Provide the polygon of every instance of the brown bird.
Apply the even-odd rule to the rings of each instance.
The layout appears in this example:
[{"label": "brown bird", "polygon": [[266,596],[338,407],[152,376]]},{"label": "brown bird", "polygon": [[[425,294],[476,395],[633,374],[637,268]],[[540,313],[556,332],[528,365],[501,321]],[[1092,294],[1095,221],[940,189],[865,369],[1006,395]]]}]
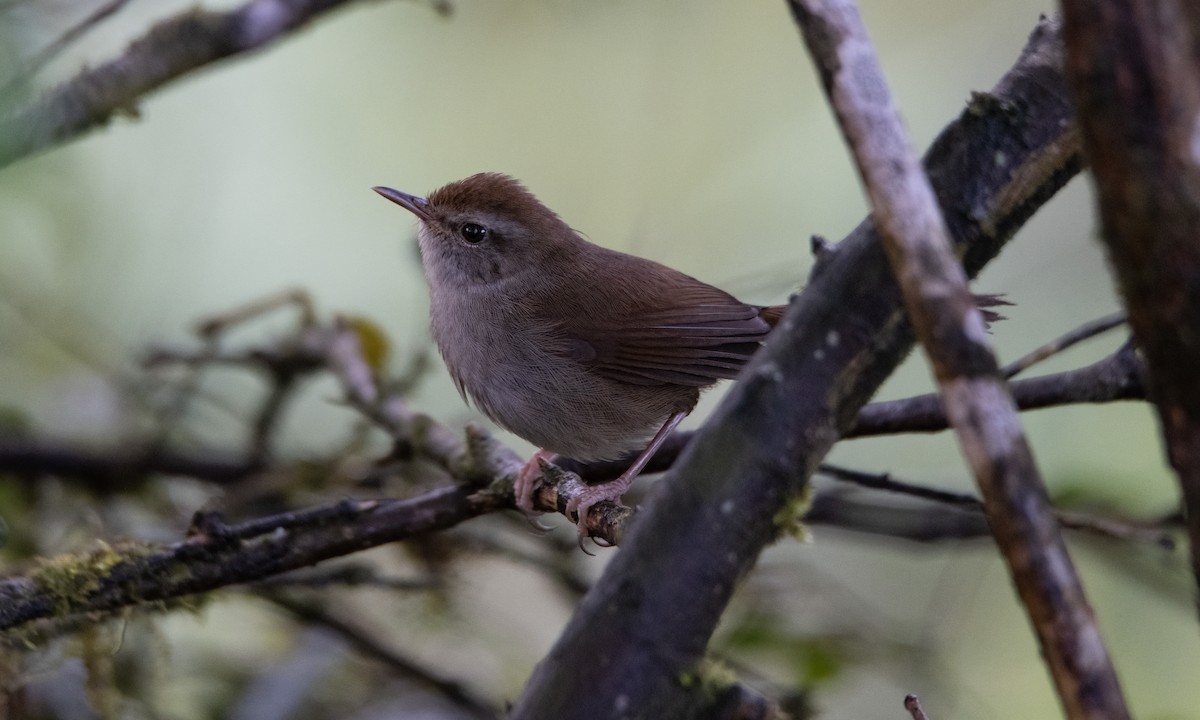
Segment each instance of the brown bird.
[{"label": "brown bird", "polygon": [[618,501],[666,437],[695,406],[701,392],[723,378],[734,378],[781,316],[784,306],[759,306],[741,302],[728,293],[656,262],[599,246],[584,239],[512,177],[486,172],[447,185],[423,198],[381,186],[373,190],[413,213],[419,219],[419,246],[431,297],[431,325],[434,339],[461,394],[496,423],[542,448],[523,466],[514,487],[518,508],[533,513],[533,495],[541,474],[539,460],[561,455],[581,460],[613,460],[641,447],[641,453],[619,479],[593,486],[569,503],[568,513],[576,513],[581,535],[585,535],[589,507],[604,500]]}]

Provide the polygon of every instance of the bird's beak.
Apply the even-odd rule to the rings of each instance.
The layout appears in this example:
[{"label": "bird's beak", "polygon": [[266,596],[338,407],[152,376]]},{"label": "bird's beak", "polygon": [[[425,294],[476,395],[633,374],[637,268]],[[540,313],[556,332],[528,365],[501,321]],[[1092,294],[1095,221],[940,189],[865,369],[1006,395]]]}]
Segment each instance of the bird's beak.
[{"label": "bird's beak", "polygon": [[403,207],[414,214],[419,219],[424,222],[430,221],[432,218],[428,211],[428,201],[424,198],[406,193],[390,188],[381,186],[371,188],[385,198]]}]

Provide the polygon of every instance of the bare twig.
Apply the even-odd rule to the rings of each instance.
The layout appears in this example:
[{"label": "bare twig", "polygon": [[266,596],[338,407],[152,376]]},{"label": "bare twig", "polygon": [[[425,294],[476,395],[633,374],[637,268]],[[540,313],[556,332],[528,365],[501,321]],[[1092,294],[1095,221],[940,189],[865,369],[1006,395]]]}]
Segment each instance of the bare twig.
[{"label": "bare twig", "polygon": [[904,706],[911,716],[912,720],[930,720],[924,711],[918,698],[915,694],[909,694],[904,699]]},{"label": "bare twig", "polygon": [[[0,631],[41,618],[111,610],[257,580],[370,547],[443,529],[484,513],[513,507],[511,480],[522,463],[515,453],[481,430],[469,426],[465,440],[428,417],[412,412],[398,395],[380,395],[373,372],[359,350],[357,332],[337,322],[333,327],[301,327],[300,342],[288,338],[275,351],[259,350],[241,355],[247,363],[276,367],[280,364],[328,365],[342,382],[350,401],[414,453],[438,465],[458,483],[409,500],[352,500],[226,525],[217,513],[198,513],[187,540],[167,547],[141,548],[104,554],[103,569],[90,574],[88,556],[62,559],[61,563],[82,566],[78,572],[89,579],[87,586],[66,597],[40,573],[0,580]],[[588,516],[592,534],[615,544],[631,510],[607,503]],[[577,476],[559,472],[554,482],[538,493],[543,508],[563,512],[571,496],[586,489]],[[201,365],[223,358],[205,349],[197,359],[182,353],[169,358]],[[256,462],[234,469],[256,469]]]},{"label": "bare twig", "polygon": [[0,472],[27,477],[54,475],[85,479],[96,491],[107,492],[120,489],[133,489],[152,474],[176,475],[196,478],[219,484],[233,484],[261,469],[254,461],[214,453],[192,454],[143,447],[95,450],[16,437],[0,438]]},{"label": "bare twig", "polygon": [[407,578],[380,575],[374,567],[358,563],[343,563],[331,568],[305,572],[289,573],[255,582],[252,587],[257,590],[269,589],[346,587],[367,587],[406,592],[436,589],[440,584],[436,578],[426,577]]},{"label": "bare twig", "polygon": [[1196,124],[1200,109],[1200,11],[1194,2],[1175,0],[1114,0],[1100,4],[1079,0],[1062,0],[1069,78],[1076,99],[1099,198],[1104,237],[1128,312],[1133,333],[1146,358],[1150,398],[1157,407],[1168,456],[1180,482],[1189,529],[1193,573],[1200,586],[1200,342],[1200,249],[1195,240],[1200,223],[1200,155],[1197,151]]},{"label": "bare twig", "polygon": [[[455,535],[467,551],[493,555],[536,570],[544,574],[558,586],[569,599],[576,600],[584,594],[591,585],[591,581],[578,565],[578,546],[575,538],[556,547],[549,543],[550,552],[530,552],[502,540],[504,536],[493,532],[474,532],[464,529]],[[521,520],[525,525],[523,529],[527,529],[527,523]]]},{"label": "bare twig", "polygon": [[0,90],[0,98],[12,92],[17,86],[28,81],[68,47],[108,18],[120,11],[131,0],[109,0],[96,8],[80,21],[68,29],[26,63]]},{"label": "bare twig", "polygon": [[1118,312],[1087,323],[1040,347],[1004,367],[1001,372],[1006,379],[1010,379],[1032,366],[1049,358],[1079,343],[1122,325],[1127,321],[1124,312]]},{"label": "bare twig", "polygon": [[198,321],[195,326],[195,332],[202,338],[219,336],[238,326],[267,315],[278,309],[292,307],[296,308],[298,312],[297,325],[302,329],[311,328],[317,324],[316,311],[310,294],[302,288],[289,288],[242,304],[234,308],[221,312]]},{"label": "bare twig", "polygon": [[[124,443],[121,449],[90,449],[20,438],[0,439],[0,471],[30,477],[46,474],[87,479],[99,489],[112,490],[136,485],[153,473],[192,477],[220,484],[236,483],[264,468],[257,459],[217,453],[190,453]],[[1144,398],[1143,365],[1131,343],[1124,345],[1115,353],[1091,365],[1074,370],[1012,382],[1010,386],[1020,409],[1027,410],[1082,403],[1097,403]],[[909,432],[937,432],[947,429],[947,419],[936,393],[896,400],[876,402],[865,406],[846,436],[850,438]],[[578,475],[586,482],[602,481],[619,475],[628,465],[628,460],[584,463],[562,458],[555,462],[563,469]],[[648,473],[668,470],[696,433],[686,431],[673,434],[648,465]],[[267,362],[262,352],[221,354],[207,359],[213,363],[256,364]],[[205,359],[186,353],[159,351],[157,361],[201,362]],[[539,495],[539,507],[549,510],[555,500]],[[368,406],[368,414],[378,415],[378,409]]]},{"label": "bare twig", "polygon": [[[823,462],[817,471],[823,475],[862,487],[923,499],[984,514],[984,503],[973,495],[942,490],[896,479],[889,474],[868,473]],[[1053,513],[1062,527],[1077,530],[1112,539],[1150,544],[1168,550],[1175,550],[1175,538],[1171,532],[1158,528],[1132,524],[1115,519],[1098,517],[1056,509]]]},{"label": "bare twig", "polygon": [[321,627],[338,635],[360,654],[377,661],[401,677],[433,690],[472,717],[494,719],[499,717],[499,712],[493,704],[484,700],[457,681],[447,679],[382,643],[373,635],[327,609],[314,604],[296,600],[278,593],[262,592],[263,597],[289,613],[302,622]]},{"label": "bare twig", "polygon": [[1018,592],[1031,619],[1067,715],[1078,720],[1129,717],[1112,664],[1052,512],[1048,497],[1020,425],[1018,410],[1002,379],[982,317],[976,308],[934,192],[908,140],[877,59],[853,0],[793,0],[792,6],[865,185],[888,258],[902,290],[907,311],[935,372],[944,406],[979,485],[996,542],[1007,561]]},{"label": "bare twig", "polygon": [[37,102],[0,119],[0,167],[107,123],[117,113],[133,113],[141,98],[177,78],[205,65],[266,47],[333,9],[350,3],[346,0],[251,0],[235,10],[222,12],[193,9],[156,25],[129,46],[121,56],[84,72],[49,92]]},{"label": "bare twig", "polygon": [[[1105,403],[1120,400],[1145,399],[1144,366],[1132,344],[1127,343],[1111,355],[1084,368],[1011,382],[1010,388],[1014,400],[1021,411],[1081,403]],[[935,393],[897,400],[876,402],[865,407],[846,437],[860,437],[907,432],[938,432],[948,428],[948,420],[940,399]]]},{"label": "bare twig", "polygon": [[961,542],[965,540],[990,539],[990,532],[983,514],[955,506],[935,503],[902,503],[888,502],[878,497],[869,497],[866,493],[849,491],[842,485],[815,494],[802,520],[806,526],[820,526],[872,536],[901,539],[919,543]]}]

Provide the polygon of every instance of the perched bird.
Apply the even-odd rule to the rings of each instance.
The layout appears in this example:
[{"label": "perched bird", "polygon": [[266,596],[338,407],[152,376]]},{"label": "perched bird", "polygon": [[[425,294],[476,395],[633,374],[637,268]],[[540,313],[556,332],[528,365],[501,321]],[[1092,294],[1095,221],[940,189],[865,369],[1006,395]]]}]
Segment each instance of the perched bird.
[{"label": "perched bird", "polygon": [[695,406],[701,392],[721,379],[734,377],[782,315],[783,307],[745,304],[724,291],[653,261],[598,246],[583,238],[511,176],[484,172],[447,185],[423,198],[381,186],[373,189],[418,217],[421,258],[431,294],[430,314],[434,339],[459,391],[496,423],[542,448],[523,467],[514,486],[518,508],[533,513],[533,495],[541,474],[539,460],[561,455],[581,460],[613,460],[639,448],[643,452],[618,479],[592,486],[568,505],[584,535],[588,510],[602,500],[618,501],[664,439]]}]

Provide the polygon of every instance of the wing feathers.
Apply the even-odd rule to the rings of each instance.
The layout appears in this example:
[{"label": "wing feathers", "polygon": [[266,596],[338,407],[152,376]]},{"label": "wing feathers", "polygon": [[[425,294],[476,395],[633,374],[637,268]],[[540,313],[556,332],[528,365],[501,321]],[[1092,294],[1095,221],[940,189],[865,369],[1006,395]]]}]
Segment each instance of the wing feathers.
[{"label": "wing feathers", "polygon": [[651,261],[591,246],[588,251],[602,256],[604,266],[613,270],[602,274],[585,271],[601,262],[575,264],[578,273],[568,292],[557,297],[556,311],[566,310],[573,317],[560,326],[566,337],[566,351],[572,358],[609,378],[640,385],[675,384],[702,387],[721,379],[734,377],[770,331],[771,323],[761,315],[762,307],[742,303],[726,292]]},{"label": "wing feathers", "polygon": [[677,384],[702,387],[721,379],[732,378],[756,350],[771,328],[757,314],[757,308],[738,303],[735,307],[710,314],[711,322],[698,322],[693,308],[680,308],[677,322],[621,328],[582,324],[568,331],[571,342],[583,345],[571,354],[607,377],[635,384]]}]

